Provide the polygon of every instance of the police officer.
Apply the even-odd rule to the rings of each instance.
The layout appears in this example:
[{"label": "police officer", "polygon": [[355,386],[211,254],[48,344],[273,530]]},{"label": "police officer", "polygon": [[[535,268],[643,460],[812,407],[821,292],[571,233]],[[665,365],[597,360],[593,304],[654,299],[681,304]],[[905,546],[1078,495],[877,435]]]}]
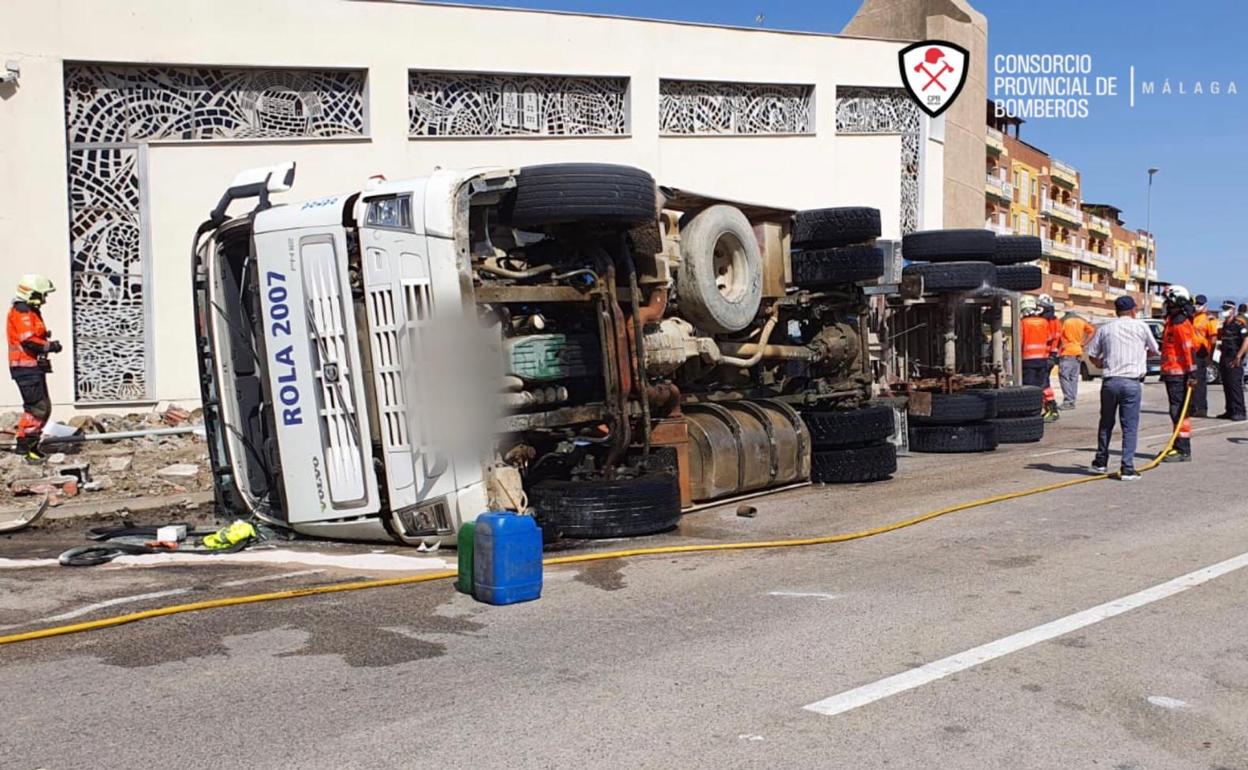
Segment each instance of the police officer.
[{"label": "police officer", "polygon": [[16,451],[32,463],[42,462],[46,456],[38,449],[43,427],[51,413],[51,403],[45,379],[51,370],[48,354],[59,353],[62,349],[61,343],[51,338],[42,318],[41,309],[47,298],[55,289],[53,283],[43,275],[29,274],[21,278],[7,318],[8,359],[11,376],[18,386],[24,409],[16,430]]},{"label": "police officer", "polygon": [[1248,350],[1248,318],[1242,313],[1237,313],[1235,303],[1229,300],[1223,303],[1223,322],[1218,339],[1220,354],[1219,366],[1222,385],[1225,397],[1226,411],[1218,418],[1239,421],[1248,421],[1248,413],[1245,409],[1244,378],[1244,364],[1245,354]]}]

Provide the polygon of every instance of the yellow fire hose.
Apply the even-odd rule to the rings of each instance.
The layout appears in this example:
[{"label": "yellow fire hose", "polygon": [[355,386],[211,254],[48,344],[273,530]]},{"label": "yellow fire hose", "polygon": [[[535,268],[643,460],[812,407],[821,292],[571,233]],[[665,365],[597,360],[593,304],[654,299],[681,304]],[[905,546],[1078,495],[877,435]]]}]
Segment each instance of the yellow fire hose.
[{"label": "yellow fire hose", "polygon": [[[958,504],[886,525],[856,532],[810,538],[638,548],[550,558],[542,560],[546,566],[589,562],[630,557],[807,546],[848,542],[899,530],[949,514],[1107,479],[1114,473],[1087,476],[1025,490]],[[46,628],[0,637],[0,645],[47,638],[106,628],[154,618],[195,611],[367,589],[414,584],[455,578],[457,571],[444,570],[420,575],[332,584],[174,605],[78,623]],[[1162,451],[1139,471],[1146,472],[1156,468],[1173,447],[1187,415],[1192,392],[1189,386],[1178,423]]]}]

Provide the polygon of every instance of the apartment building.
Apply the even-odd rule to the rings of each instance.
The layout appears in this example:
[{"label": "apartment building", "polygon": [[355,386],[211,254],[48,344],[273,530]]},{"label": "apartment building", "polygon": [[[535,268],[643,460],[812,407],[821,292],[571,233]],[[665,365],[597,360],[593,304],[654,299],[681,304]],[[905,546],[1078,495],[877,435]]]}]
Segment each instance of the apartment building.
[{"label": "apartment building", "polygon": [[[1090,315],[1112,315],[1114,300],[1130,293],[1143,308],[1145,281],[1158,282],[1155,244],[1149,232],[1125,227],[1119,208],[1109,204],[1084,202],[1082,192],[1082,179],[1079,170],[1020,139],[1021,119],[996,117],[989,102],[986,143],[985,227],[998,233],[1040,236],[1043,250],[1044,292],[1052,296],[1059,311],[1072,310]],[[1154,307],[1160,307],[1160,301],[1154,296]]]}]

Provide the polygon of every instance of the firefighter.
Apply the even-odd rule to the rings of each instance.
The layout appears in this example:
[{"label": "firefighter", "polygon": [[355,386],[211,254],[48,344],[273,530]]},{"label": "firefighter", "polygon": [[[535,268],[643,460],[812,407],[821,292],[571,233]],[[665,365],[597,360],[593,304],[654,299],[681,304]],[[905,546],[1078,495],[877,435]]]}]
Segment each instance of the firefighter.
[{"label": "firefighter", "polygon": [[59,341],[53,340],[42,319],[41,309],[47,298],[55,289],[53,283],[43,275],[29,274],[21,278],[7,318],[7,332],[10,373],[17,385],[22,399],[24,411],[18,423],[16,435],[16,451],[32,463],[42,462],[45,458],[39,447],[42,430],[51,412],[51,403],[45,380],[51,369],[48,355],[61,352],[62,346]]},{"label": "firefighter", "polygon": [[1046,405],[1045,416],[1046,420],[1051,421],[1058,419],[1059,415],[1056,399],[1051,389],[1051,381],[1053,369],[1058,369],[1060,376],[1060,356],[1062,345],[1062,323],[1057,319],[1054,301],[1050,295],[1043,293],[1038,296],[1037,301],[1043,317],[1048,324],[1049,340],[1049,369],[1046,375]]},{"label": "firefighter", "polygon": [[1059,379],[1063,397],[1061,409],[1072,409],[1076,407],[1084,346],[1089,342],[1095,331],[1094,327],[1080,316],[1072,312],[1067,312],[1061,321],[1061,341],[1059,367]]},{"label": "firefighter", "polygon": [[1191,320],[1195,313],[1190,294],[1186,288],[1174,284],[1165,294],[1165,321],[1161,349],[1161,378],[1166,388],[1173,426],[1180,427],[1180,434],[1164,461],[1169,462],[1186,462],[1191,460],[1190,423],[1182,414],[1186,396],[1186,390],[1195,387],[1195,334]]},{"label": "firefighter", "polygon": [[1248,413],[1245,409],[1244,378],[1244,359],[1248,349],[1248,316],[1242,312],[1237,312],[1235,303],[1229,300],[1223,303],[1223,321],[1218,338],[1220,354],[1220,376],[1225,397],[1226,411],[1218,418],[1239,421],[1248,421]]},{"label": "firefighter", "polygon": [[1053,343],[1051,327],[1035,297],[1024,295],[1019,301],[1021,350],[1023,385],[1043,388],[1045,403],[1045,419],[1049,421],[1056,419],[1057,412],[1055,399],[1050,384],[1050,374],[1052,365]]},{"label": "firefighter", "polygon": [[1208,416],[1208,367],[1217,338],[1218,325],[1216,317],[1208,312],[1206,295],[1196,295],[1194,302],[1195,313],[1192,319],[1192,325],[1194,336],[1196,372],[1195,370],[1196,384],[1192,394],[1189,416],[1203,418]]}]

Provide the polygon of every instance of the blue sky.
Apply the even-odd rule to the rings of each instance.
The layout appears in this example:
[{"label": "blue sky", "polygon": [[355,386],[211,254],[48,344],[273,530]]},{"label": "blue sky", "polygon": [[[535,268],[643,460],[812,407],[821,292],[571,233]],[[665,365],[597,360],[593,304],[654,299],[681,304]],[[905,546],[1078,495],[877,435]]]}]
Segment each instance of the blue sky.
[{"label": "blue sky", "polygon": [[[1080,169],[1084,179],[1084,200],[1117,204],[1128,226],[1145,226],[1146,168],[1159,167],[1152,194],[1152,219],[1163,277],[1219,299],[1228,294],[1248,298],[1248,213],[1244,209],[1248,173],[1248,49],[1241,40],[1248,18],[1248,4],[1226,0],[1140,0],[1092,3],[1078,0],[1051,0],[1039,5],[1011,0],[971,0],[989,19],[990,54],[1064,53],[1091,54],[1094,75],[1118,76],[1121,97],[1092,98],[1087,119],[1034,119],[1022,125],[1022,138]],[[779,2],[772,0],[627,0],[493,0],[487,4],[750,26],[761,12],[768,28],[838,33],[860,5],[858,0]],[[1126,98],[1129,66],[1136,66],[1137,90],[1144,79],[1156,82],[1156,93],[1150,97],[1138,95],[1133,109]],[[1219,81],[1223,94],[1208,94],[1210,81]],[[1228,82],[1234,81],[1239,94],[1227,95]],[[989,91],[992,96],[993,60],[989,61]],[[1173,94],[1160,93],[1167,77]],[[1191,94],[1198,80],[1206,94]],[[1187,95],[1176,93],[1181,80]]]}]

